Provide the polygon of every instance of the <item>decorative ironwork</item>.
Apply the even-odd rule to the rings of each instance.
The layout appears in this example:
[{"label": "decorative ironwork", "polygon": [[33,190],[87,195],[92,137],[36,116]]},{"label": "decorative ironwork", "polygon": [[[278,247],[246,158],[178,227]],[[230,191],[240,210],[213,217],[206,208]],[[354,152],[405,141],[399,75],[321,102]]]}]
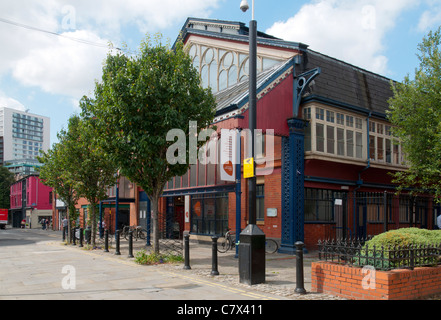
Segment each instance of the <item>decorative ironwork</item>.
[{"label": "decorative ironwork", "polygon": [[283,197],[282,210],[282,240],[280,252],[295,253],[295,247],[294,245],[296,241],[304,241],[304,128],[307,122],[302,119],[296,118],[288,119],[288,125],[290,129],[290,134],[289,138],[283,138],[283,142],[282,169],[283,173],[282,190]]},{"label": "decorative ironwork", "polygon": [[295,74],[294,78],[293,111],[293,116],[297,118],[298,114],[299,108],[304,90],[306,89],[316,76],[318,76],[321,72],[321,68],[315,68],[296,76]]},{"label": "decorative ironwork", "polygon": [[407,269],[412,269],[416,267],[431,266],[441,265],[441,243],[436,244],[398,246],[382,246],[380,247],[366,243],[367,239],[343,239],[339,240],[327,240],[318,242],[319,252],[319,259],[322,260],[362,267],[369,265],[374,267],[378,270]]},{"label": "decorative ironwork", "polygon": [[[160,215],[158,219],[159,239],[159,247],[161,253],[183,256],[183,243],[181,235],[176,221],[174,221],[173,217],[169,215],[168,216]],[[150,224],[151,228],[147,231],[150,235],[150,239],[153,240],[153,223]],[[149,252],[153,249],[153,245],[146,247],[146,251]]]}]

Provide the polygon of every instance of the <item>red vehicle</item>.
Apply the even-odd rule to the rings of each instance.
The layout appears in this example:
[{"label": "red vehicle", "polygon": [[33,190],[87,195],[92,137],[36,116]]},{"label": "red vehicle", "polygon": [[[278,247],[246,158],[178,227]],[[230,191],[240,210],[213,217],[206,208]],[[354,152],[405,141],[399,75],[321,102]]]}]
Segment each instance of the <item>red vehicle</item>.
[{"label": "red vehicle", "polygon": [[0,229],[5,229],[8,222],[8,209],[0,209]]}]

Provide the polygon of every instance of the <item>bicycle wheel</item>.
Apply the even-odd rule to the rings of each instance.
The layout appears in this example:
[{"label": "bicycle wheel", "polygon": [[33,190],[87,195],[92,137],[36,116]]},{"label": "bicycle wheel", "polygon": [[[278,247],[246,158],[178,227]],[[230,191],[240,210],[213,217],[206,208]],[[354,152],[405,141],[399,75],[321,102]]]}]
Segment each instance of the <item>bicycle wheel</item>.
[{"label": "bicycle wheel", "polygon": [[265,248],[265,252],[268,253],[275,253],[277,251],[278,247],[278,245],[276,241],[272,239],[266,239]]},{"label": "bicycle wheel", "polygon": [[143,240],[145,240],[147,237],[147,230],[143,229],[139,229],[141,230],[138,230],[138,237]]},{"label": "bicycle wheel", "polygon": [[225,237],[221,237],[218,239],[217,248],[218,252],[223,253],[224,253],[229,250],[230,246],[230,240]]},{"label": "bicycle wheel", "polygon": [[126,226],[124,226],[120,232],[120,238],[124,238],[124,239],[128,240],[128,227]]}]

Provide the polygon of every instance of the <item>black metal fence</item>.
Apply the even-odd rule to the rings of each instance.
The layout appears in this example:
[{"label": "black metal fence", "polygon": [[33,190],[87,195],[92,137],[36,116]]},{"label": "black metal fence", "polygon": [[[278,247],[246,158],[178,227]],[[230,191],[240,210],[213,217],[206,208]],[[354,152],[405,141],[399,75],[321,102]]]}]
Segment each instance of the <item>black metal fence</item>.
[{"label": "black metal fence", "polygon": [[437,204],[432,197],[427,195],[397,194],[393,192],[344,192],[340,190],[305,188],[305,209],[304,216],[305,222],[308,226],[321,224],[321,238],[364,238],[382,233],[391,230],[402,228],[413,227],[429,229],[434,229],[436,224],[436,218],[441,211],[441,204]]},{"label": "black metal fence", "polygon": [[[174,220],[172,216],[160,214],[158,218],[159,242],[159,248],[161,253],[176,255],[183,255],[183,245],[182,234],[180,233],[179,226]],[[148,252],[151,248],[152,250],[153,240],[153,227],[152,223],[149,223],[147,231],[148,235],[147,243],[150,245],[146,247]]]},{"label": "black metal fence", "polygon": [[376,247],[367,243],[367,239],[362,240],[358,239],[348,240],[333,240],[319,241],[318,245],[319,249],[319,259],[322,260],[362,267],[367,266],[373,266],[376,270],[407,269],[413,269],[414,267],[431,266],[441,265],[441,243],[420,245]]}]

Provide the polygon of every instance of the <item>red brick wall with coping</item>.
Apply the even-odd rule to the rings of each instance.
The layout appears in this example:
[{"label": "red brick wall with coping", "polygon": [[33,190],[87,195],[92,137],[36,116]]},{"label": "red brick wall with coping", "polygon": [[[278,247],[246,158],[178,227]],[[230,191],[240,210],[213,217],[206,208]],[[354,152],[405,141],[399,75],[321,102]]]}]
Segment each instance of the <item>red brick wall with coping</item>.
[{"label": "red brick wall with coping", "polygon": [[313,262],[311,268],[311,291],[330,294],[353,300],[411,300],[441,293],[441,266],[431,267],[420,267],[413,270],[403,269],[399,269],[388,271],[374,271],[370,270],[363,272],[363,268],[354,267],[350,266],[327,262]]}]

